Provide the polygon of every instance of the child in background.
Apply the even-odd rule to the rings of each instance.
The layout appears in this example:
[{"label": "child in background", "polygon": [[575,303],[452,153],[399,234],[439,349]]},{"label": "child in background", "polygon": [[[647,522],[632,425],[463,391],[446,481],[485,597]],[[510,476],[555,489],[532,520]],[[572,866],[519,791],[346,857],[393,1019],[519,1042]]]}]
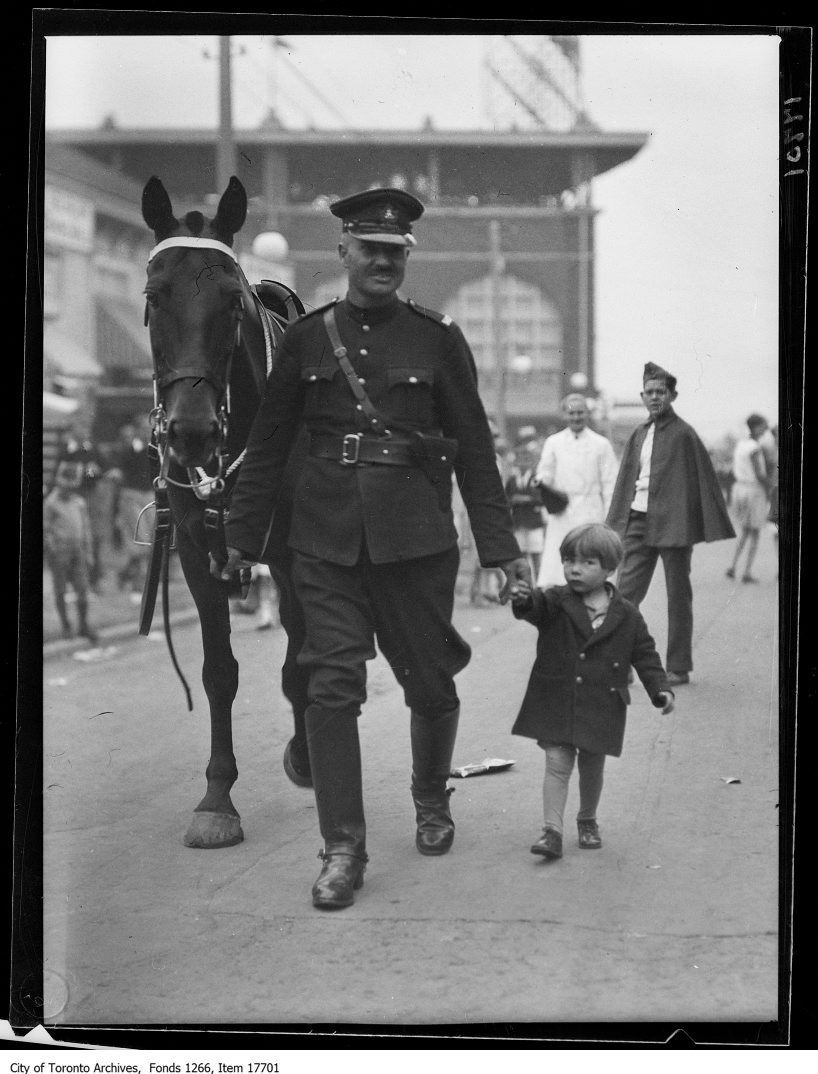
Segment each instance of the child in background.
[{"label": "child in background", "polygon": [[589,523],[570,530],[559,548],[567,585],[540,590],[518,581],[511,589],[513,615],[528,621],[538,628],[537,653],[522,706],[511,733],[535,739],[545,752],[544,803],[544,833],[530,851],[551,860],[563,856],[563,818],[570,779],[576,757],[579,776],[580,803],[577,818],[579,847],[593,850],[602,846],[597,820],[597,807],[601,796],[605,757],[621,755],[629,697],[627,672],[634,666],[651,700],[664,714],[674,711],[674,697],[653,640],[638,608],[621,597],[609,580],[623,558],[621,538],[604,523]]},{"label": "child in background", "polygon": [[90,568],[92,560],[92,530],[86,502],[77,490],[82,482],[82,464],[74,462],[60,462],[55,479],[55,487],[45,498],[43,512],[43,541],[45,558],[52,575],[55,603],[65,638],[73,636],[66,605],[66,590],[69,583],[75,593],[78,619],[78,634],[95,644],[98,637],[87,621],[88,593],[90,586]]}]

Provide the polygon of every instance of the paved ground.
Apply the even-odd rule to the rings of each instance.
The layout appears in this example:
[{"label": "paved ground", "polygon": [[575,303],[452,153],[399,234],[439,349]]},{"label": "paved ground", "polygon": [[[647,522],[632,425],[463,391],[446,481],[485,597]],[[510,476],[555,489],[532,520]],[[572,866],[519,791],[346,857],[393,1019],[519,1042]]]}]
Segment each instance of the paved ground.
[{"label": "paved ground", "polygon": [[[449,856],[428,860],[414,850],[407,719],[391,675],[381,658],[372,664],[369,703],[361,720],[371,863],[353,908],[334,914],[315,912],[309,898],[319,844],[313,794],[288,783],[279,760],[290,730],[275,685],[284,640],[280,630],[258,633],[250,616],[236,617],[235,648],[243,673],[234,715],[240,780],[234,794],[247,840],[230,850],[198,853],[180,844],[190,811],[202,794],[208,738],[197,631],[180,619],[173,640],[194,691],[195,711],[189,715],[160,636],[132,641],[111,624],[94,659],[77,659],[88,647],[47,649],[45,672],[45,865],[46,1025],[217,1024],[431,1026],[532,1023],[548,1038],[549,1024],[590,1022],[765,1022],[777,1019],[778,937],[778,691],[776,673],[776,570],[772,537],[766,533],[758,562],[759,586],[730,583],[723,576],[732,541],[695,549],[695,671],[672,717],[660,717],[637,686],[622,758],[609,760],[599,818],[605,845],[599,852],[581,852],[569,837],[561,862],[545,864],[527,851],[541,826],[542,755],[534,743],[509,735],[533,656],[535,632],[504,609],[475,610],[460,601],[456,623],[475,649],[472,663],[459,679],[464,714],[454,765],[496,756],[516,761],[508,772],[451,782],[458,837]],[[664,649],[663,582],[658,576],[642,610]],[[567,814],[577,807],[573,786]]]}]

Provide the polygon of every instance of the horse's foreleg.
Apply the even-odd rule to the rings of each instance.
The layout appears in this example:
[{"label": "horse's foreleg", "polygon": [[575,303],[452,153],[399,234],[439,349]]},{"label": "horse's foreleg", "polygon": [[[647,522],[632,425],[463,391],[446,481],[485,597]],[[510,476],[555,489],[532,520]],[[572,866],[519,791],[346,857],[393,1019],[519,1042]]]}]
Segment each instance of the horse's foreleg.
[{"label": "horse's foreleg", "polygon": [[209,702],[211,734],[210,756],[206,770],[207,790],[201,802],[196,806],[191,823],[183,838],[185,846],[206,849],[222,848],[237,844],[244,838],[239,815],[229,794],[238,777],[232,737],[232,705],[238,689],[238,664],[233,655],[230,640],[229,604],[226,585],[215,581],[209,574],[207,556],[179,539],[180,562],[199,614],[203,646],[202,682]]}]

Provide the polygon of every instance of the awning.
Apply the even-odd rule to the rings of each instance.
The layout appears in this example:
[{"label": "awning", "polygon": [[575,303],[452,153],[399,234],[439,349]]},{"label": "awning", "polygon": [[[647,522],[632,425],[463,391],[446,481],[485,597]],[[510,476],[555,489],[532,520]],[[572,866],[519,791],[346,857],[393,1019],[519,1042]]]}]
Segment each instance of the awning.
[{"label": "awning", "polygon": [[46,322],[43,327],[43,355],[45,363],[51,366],[56,373],[67,377],[93,379],[100,376],[102,369],[87,349],[78,344],[66,336],[51,324]]},{"label": "awning", "polygon": [[46,391],[43,391],[43,408],[44,418],[61,419],[71,415],[76,411],[79,405],[77,400]]},{"label": "awning", "polygon": [[143,321],[144,314],[142,309],[127,301],[107,295],[97,295],[96,300],[96,321],[97,353],[106,370],[114,369],[127,371],[130,377],[151,380],[153,367],[148,333]]}]

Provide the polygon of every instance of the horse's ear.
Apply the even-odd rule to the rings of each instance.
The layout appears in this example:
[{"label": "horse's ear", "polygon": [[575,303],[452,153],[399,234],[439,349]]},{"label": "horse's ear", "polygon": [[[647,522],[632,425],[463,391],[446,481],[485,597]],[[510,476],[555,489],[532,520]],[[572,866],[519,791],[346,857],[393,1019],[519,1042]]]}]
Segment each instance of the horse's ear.
[{"label": "horse's ear", "polygon": [[247,196],[244,186],[236,176],[232,176],[226,190],[220,200],[216,214],[211,223],[211,228],[214,233],[229,244],[232,240],[233,235],[243,226],[247,213]]},{"label": "horse's ear", "polygon": [[157,177],[153,176],[144,187],[142,195],[142,215],[147,225],[154,233],[155,237],[159,241],[169,236],[178,226],[178,222],[174,215],[170,199],[162,183]]}]

